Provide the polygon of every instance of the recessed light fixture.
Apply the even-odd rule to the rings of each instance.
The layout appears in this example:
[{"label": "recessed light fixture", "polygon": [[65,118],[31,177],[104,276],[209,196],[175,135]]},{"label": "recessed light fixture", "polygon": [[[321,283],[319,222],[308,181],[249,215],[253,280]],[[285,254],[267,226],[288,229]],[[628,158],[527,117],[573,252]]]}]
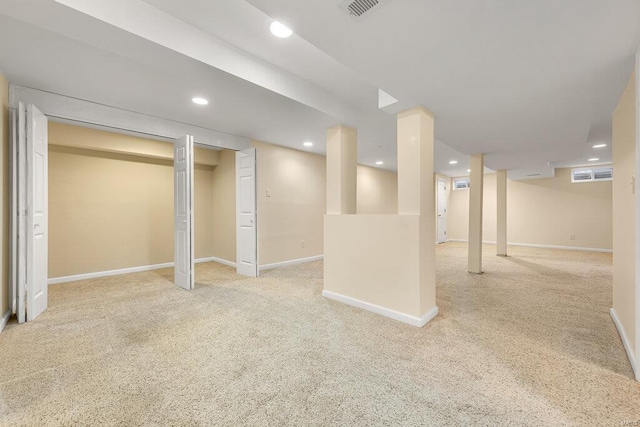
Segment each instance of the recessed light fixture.
[{"label": "recessed light fixture", "polygon": [[468,169],[467,172],[470,173],[471,171],[471,169]]},{"label": "recessed light fixture", "polygon": [[292,35],[293,31],[281,23],[277,21],[275,21],[270,25],[270,29],[273,35],[280,38],[286,38]]},{"label": "recessed light fixture", "polygon": [[458,161],[456,160],[453,160],[449,161],[450,166],[451,165],[454,165],[458,163]]},{"label": "recessed light fixture", "polygon": [[306,142],[304,142],[303,145],[307,147],[309,147],[313,146],[313,143],[308,141]]},{"label": "recessed light fixture", "polygon": [[600,160],[599,158],[589,158],[588,161],[590,162],[594,162]]},{"label": "recessed light fixture", "polygon": [[193,99],[192,97],[192,102],[198,105],[206,105],[210,102],[206,99],[201,97],[194,97]]},{"label": "recessed light fixture", "polygon": [[382,161],[376,161],[375,164],[378,165],[382,165],[385,163]]},{"label": "recessed light fixture", "polygon": [[604,144],[599,144],[593,145],[593,148],[603,148],[607,146],[607,144],[606,144],[602,143]]}]

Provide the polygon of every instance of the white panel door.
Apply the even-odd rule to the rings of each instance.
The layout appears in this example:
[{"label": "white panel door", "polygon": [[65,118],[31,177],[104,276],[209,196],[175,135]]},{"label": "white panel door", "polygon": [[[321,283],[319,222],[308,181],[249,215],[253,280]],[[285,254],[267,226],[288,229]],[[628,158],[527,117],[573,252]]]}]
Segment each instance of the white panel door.
[{"label": "white panel door", "polygon": [[26,121],[26,108],[23,103],[19,103],[16,120],[17,120],[17,144],[18,181],[16,185],[17,189],[17,227],[16,254],[17,258],[15,263],[16,267],[17,291],[16,300],[17,306],[16,313],[18,322],[23,324],[26,320],[26,298],[27,264],[26,225],[27,201],[27,194],[26,190],[27,184],[27,149],[26,132],[27,128]]},{"label": "white panel door", "polygon": [[27,175],[26,198],[27,202],[26,211],[26,239],[27,253],[26,262],[27,266],[26,281],[27,307],[27,321],[33,320],[47,308],[48,296],[47,288],[48,266],[48,139],[47,118],[36,108],[32,105],[27,105],[27,148],[26,153]]},{"label": "white panel door", "polygon": [[437,181],[437,242],[442,243],[446,241],[447,237],[446,227],[447,223],[447,184],[445,180],[439,179]]},{"label": "white panel door", "polygon": [[10,177],[10,213],[9,217],[10,241],[10,267],[9,275],[10,279],[9,296],[9,307],[11,314],[15,314],[17,309],[17,262],[18,256],[17,248],[18,226],[17,217],[18,219],[17,202],[18,195],[17,192],[17,181],[18,161],[17,157],[18,141],[17,133],[18,129],[17,116],[17,110],[10,109],[10,138],[9,145]]},{"label": "white panel door", "polygon": [[256,151],[254,147],[236,152],[236,198],[237,248],[236,261],[238,274],[254,277],[258,277],[257,236],[256,188]]},{"label": "white panel door", "polygon": [[185,289],[194,289],[194,240],[193,203],[193,137],[188,135],[176,140],[174,147],[174,213],[175,243],[174,250],[175,266],[174,270],[175,284]]}]

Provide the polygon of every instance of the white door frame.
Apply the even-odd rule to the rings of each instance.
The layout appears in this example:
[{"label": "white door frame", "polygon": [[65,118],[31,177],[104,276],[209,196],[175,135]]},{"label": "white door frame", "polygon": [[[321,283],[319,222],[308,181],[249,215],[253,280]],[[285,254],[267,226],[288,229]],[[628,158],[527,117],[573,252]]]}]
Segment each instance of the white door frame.
[{"label": "white door frame", "polygon": [[258,244],[257,233],[258,228],[257,213],[257,191],[256,148],[250,148],[236,152],[236,264],[237,274],[253,277],[257,277],[259,273]]}]

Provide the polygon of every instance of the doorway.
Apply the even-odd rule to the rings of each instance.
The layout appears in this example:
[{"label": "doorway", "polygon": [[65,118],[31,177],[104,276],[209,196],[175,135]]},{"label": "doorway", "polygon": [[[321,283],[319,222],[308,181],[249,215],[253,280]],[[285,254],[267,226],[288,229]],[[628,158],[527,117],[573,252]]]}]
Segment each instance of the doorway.
[{"label": "doorway", "polygon": [[[182,268],[179,286],[193,288],[194,262],[219,261],[211,249],[211,245],[201,243],[213,236],[212,230],[230,235],[222,244],[230,246],[231,237],[235,241],[235,205],[232,198],[224,204],[232,206],[224,215],[222,226],[211,225],[213,197],[212,179],[222,154],[229,166],[224,172],[230,185],[223,194],[235,193],[235,149],[207,150],[189,144],[191,169],[183,174],[184,181],[192,184],[189,189],[180,187],[176,198],[173,185],[175,171],[173,150],[183,139],[170,145],[166,138],[139,137],[133,132],[114,132],[88,126],[74,126],[68,123],[55,123],[54,140],[50,141],[46,116],[33,107],[21,104],[10,112],[17,123],[12,123],[12,175],[14,186],[12,193],[12,266],[11,308],[21,322],[34,318],[47,307],[47,285],[52,284],[174,266],[171,257]],[[47,197],[51,169],[47,170],[50,151],[55,161],[54,190],[54,242],[58,247],[66,246],[67,250],[53,250],[56,271],[51,277],[48,221],[42,220],[41,214],[49,216]],[[170,245],[176,232],[172,223],[184,224],[184,220],[192,224],[182,245]],[[78,241],[86,241],[87,235],[100,239],[101,252],[83,250]],[[28,163],[28,149],[17,150],[19,137],[32,144],[34,154]],[[21,205],[34,207],[32,220],[18,213]],[[22,192],[18,190],[18,177],[23,176],[40,185],[20,185]],[[120,231],[116,224],[126,214],[133,220],[122,222],[129,228]],[[180,210],[169,208],[175,199],[185,201]],[[194,238],[195,216],[202,224],[199,235]],[[173,214],[189,212],[189,217],[174,221]],[[73,225],[73,233],[61,233],[62,225]],[[205,196],[196,210],[194,201],[204,192]],[[29,252],[29,230],[33,231],[33,245]],[[44,190],[30,195],[26,190],[31,188]],[[175,255],[172,246],[184,249]],[[235,258],[229,257],[227,264],[235,264]],[[100,175],[107,168],[115,173]],[[35,280],[28,280],[27,267],[32,276]],[[147,245],[130,244],[145,240]],[[196,148],[200,159],[194,163]],[[198,247],[202,255],[196,259]],[[127,192],[117,191],[121,187],[126,188]],[[17,246],[24,243],[24,252]],[[27,197],[35,201],[27,204]],[[21,161],[18,154],[26,156]]]}]

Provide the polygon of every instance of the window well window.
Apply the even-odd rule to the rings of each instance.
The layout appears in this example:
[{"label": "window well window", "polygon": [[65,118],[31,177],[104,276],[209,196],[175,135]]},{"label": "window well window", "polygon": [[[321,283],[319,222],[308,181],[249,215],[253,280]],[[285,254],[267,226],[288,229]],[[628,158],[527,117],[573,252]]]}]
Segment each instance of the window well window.
[{"label": "window well window", "polygon": [[572,183],[584,182],[605,181],[609,181],[613,179],[613,166],[603,166],[605,167],[577,168],[572,169]]},{"label": "window well window", "polygon": [[470,184],[470,180],[467,176],[463,178],[455,178],[454,180],[454,184],[453,186],[454,190],[467,189],[469,188]]}]

